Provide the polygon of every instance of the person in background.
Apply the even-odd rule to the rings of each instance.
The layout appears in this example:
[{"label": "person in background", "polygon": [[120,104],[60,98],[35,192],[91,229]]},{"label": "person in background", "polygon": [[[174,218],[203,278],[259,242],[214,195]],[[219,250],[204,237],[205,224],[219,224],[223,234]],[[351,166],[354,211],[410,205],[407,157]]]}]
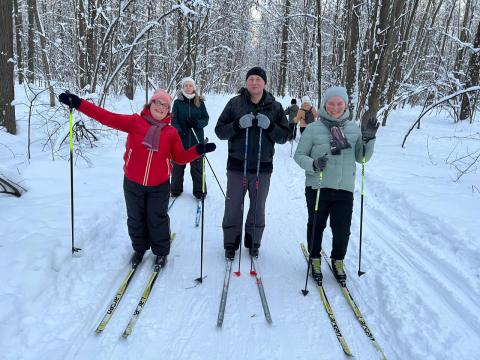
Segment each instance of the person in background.
[{"label": "person in background", "polygon": [[285,113],[288,117],[289,125],[291,133],[288,140],[292,141],[296,139],[297,129],[297,125],[294,121],[295,117],[296,117],[299,110],[299,108],[297,104],[297,100],[294,98],[290,100],[292,101],[290,106],[286,108]]},{"label": "person in background", "polygon": [[[177,99],[173,102],[172,117],[172,125],[177,129],[185,149],[204,141],[204,127],[208,125],[209,117],[205,105],[204,98],[197,94],[195,81],[191,77],[187,77],[181,80],[182,89],[177,92]],[[202,199],[202,163],[200,158],[190,162],[190,172],[192,177],[193,189],[193,195],[198,199]],[[186,165],[174,163],[171,179],[171,195],[175,197],[180,195],[183,191],[183,186],[184,174]],[[206,194],[206,185],[205,187],[205,196]]]},{"label": "person in background", "polygon": [[169,179],[171,168],[170,159],[180,164],[185,164],[194,160],[204,153],[214,151],[216,147],[214,143],[200,143],[185,150],[176,129],[170,124],[171,118],[170,110],[172,98],[165,90],[160,89],[155,92],[139,114],[124,115],[110,112],[70,93],[62,93],[59,97],[60,102],[73,108],[107,126],[128,133],[124,157],[124,179],[123,186],[127,212],[127,225],[134,252],[131,258],[131,267],[136,268],[143,258],[146,251],[151,248],[156,257],[154,264],[160,267],[165,266],[170,249],[170,222],[167,210],[170,192],[170,184]]},{"label": "person in background", "polygon": [[[219,139],[228,141],[227,182],[227,189],[224,214],[222,225],[223,230],[225,255],[227,259],[234,260],[235,252],[239,247],[243,228],[242,206],[246,192],[244,188],[244,164],[246,163],[246,186],[249,192],[250,204],[245,224],[244,241],[245,247],[249,248],[251,256],[258,257],[262,237],[265,226],[265,206],[270,184],[270,179],[273,169],[274,143],[282,144],[286,142],[290,132],[287,120],[282,105],[276,101],[273,95],[265,89],[267,78],[265,70],[260,67],[253,67],[246,73],[246,86],[240,90],[238,95],[229,100],[218,120],[215,131]],[[261,140],[260,162],[258,159],[260,140]],[[259,165],[258,185],[256,174]],[[248,145],[246,142],[248,132]]]},{"label": "person in background", "polygon": [[302,99],[302,103],[297,115],[293,121],[300,124],[300,133],[302,134],[306,128],[310,123],[313,123],[318,116],[318,112],[313,106],[309,97],[305,95]]},{"label": "person in background", "polygon": [[[319,110],[320,116],[319,120],[307,127],[300,139],[294,157],[299,166],[305,170],[306,179],[305,184],[305,194],[308,211],[307,234],[308,247],[312,258],[312,275],[319,284],[322,280],[321,265],[321,255],[323,231],[326,227],[327,218],[330,218],[330,225],[333,235],[332,244],[331,261],[335,276],[342,285],[346,283],[346,276],[344,261],[349,240],[353,205],[353,195],[355,182],[356,162],[361,163],[364,155],[367,161],[371,158],[374,148],[376,134],[379,124],[375,119],[370,120],[360,129],[350,118],[348,107],[348,97],[346,89],[340,86],[334,86],[325,91],[323,102]],[[317,189],[321,188],[320,193],[316,226],[313,240],[312,235],[315,212]]]}]

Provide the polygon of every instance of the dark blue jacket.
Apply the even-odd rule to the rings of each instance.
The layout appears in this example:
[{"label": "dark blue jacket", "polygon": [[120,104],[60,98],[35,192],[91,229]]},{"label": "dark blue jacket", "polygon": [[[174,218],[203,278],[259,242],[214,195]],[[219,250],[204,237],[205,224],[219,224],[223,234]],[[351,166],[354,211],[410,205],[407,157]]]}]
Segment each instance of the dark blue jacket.
[{"label": "dark blue jacket", "polygon": [[[177,130],[185,148],[189,148],[194,145],[198,144],[197,137],[200,142],[204,142],[204,133],[203,128],[208,125],[209,118],[203,98],[198,97],[198,95],[192,99],[187,99],[183,94],[181,90],[177,94],[177,99],[173,102],[172,117],[172,124]],[[195,102],[200,105],[198,107]]]}]

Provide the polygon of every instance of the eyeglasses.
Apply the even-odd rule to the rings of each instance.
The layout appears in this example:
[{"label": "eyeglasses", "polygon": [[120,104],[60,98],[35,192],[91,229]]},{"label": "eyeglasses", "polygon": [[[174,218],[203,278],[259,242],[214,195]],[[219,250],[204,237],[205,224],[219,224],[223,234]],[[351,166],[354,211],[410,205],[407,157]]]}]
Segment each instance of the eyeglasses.
[{"label": "eyeglasses", "polygon": [[157,100],[153,100],[152,103],[154,103],[156,106],[165,108],[169,108],[169,105],[165,103],[164,104],[161,100],[155,99]]}]

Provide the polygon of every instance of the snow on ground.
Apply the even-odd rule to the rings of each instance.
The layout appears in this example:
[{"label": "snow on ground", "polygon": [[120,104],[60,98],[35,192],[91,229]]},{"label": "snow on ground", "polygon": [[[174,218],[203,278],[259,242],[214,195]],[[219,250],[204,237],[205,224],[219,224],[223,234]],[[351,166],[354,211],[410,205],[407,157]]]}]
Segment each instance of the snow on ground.
[{"label": "snow on ground", "polygon": [[[193,280],[200,275],[200,230],[194,226],[196,203],[191,194],[191,181],[186,171],[185,192],[170,210],[172,228],[177,234],[168,265],[159,278],[130,338],[123,341],[121,335],[138,300],[153,261],[151,255],[141,266],[104,333],[98,336],[93,332],[125,274],[131,250],[127,229],[122,187],[122,160],[125,135],[112,131],[92,149],[82,147],[84,158],[77,158],[75,164],[75,242],[83,250],[77,258],[70,255],[70,179],[67,145],[53,155],[44,143],[46,129],[44,112],[33,117],[31,159],[26,159],[28,108],[17,105],[19,136],[0,133],[0,172],[19,179],[28,190],[20,199],[0,195],[0,345],[3,359],[246,359],[340,359],[344,357],[313,283],[309,283],[310,294],[304,298],[299,291],[304,285],[306,265],[298,245],[305,239],[306,215],[303,173],[290,156],[290,143],[277,146],[267,210],[267,224],[259,260],[261,271],[273,321],[273,325],[266,324],[254,279],[248,274],[249,262],[243,251],[241,277],[232,276],[223,329],[215,328],[224,272],[221,223],[223,214],[223,196],[209,168],[205,220],[204,283],[196,287]],[[455,182],[456,172],[445,160],[457,158],[461,148],[477,146],[473,141],[453,139],[480,132],[480,123],[454,125],[446,114],[431,114],[409,138],[403,150],[400,145],[409,126],[415,119],[419,109],[402,109],[392,114],[387,127],[380,129],[374,157],[366,166],[366,181],[362,270],[367,274],[357,278],[360,199],[360,175],[356,193],[351,240],[346,260],[350,289],[367,322],[389,359],[464,359],[480,357],[480,245],[477,240],[480,178],[475,170]],[[377,359],[378,355],[358,324],[328,269],[324,263],[325,289],[343,335],[357,359]],[[225,171],[227,144],[215,138],[214,125],[229,96],[210,95],[206,104],[212,120],[205,133],[219,148],[208,157],[223,187],[227,184]],[[140,110],[145,95],[138,93],[133,103],[123,98],[110,98],[106,104],[110,110],[126,113]],[[55,120],[66,123],[68,116],[66,109],[56,109]],[[330,234],[327,230],[324,245],[328,254],[330,247]],[[17,89],[18,104],[25,102],[21,89]]]}]

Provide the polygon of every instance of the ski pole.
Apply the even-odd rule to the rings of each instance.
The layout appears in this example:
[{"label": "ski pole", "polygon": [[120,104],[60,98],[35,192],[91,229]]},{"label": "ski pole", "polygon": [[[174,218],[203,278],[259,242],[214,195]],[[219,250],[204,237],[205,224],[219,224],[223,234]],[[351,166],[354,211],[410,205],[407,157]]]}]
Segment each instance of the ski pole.
[{"label": "ski pole", "polygon": [[[256,234],[256,225],[257,221],[256,216],[257,204],[258,192],[260,183],[259,179],[259,175],[261,155],[262,138],[262,134],[263,128],[260,127],[259,136],[259,140],[257,160],[256,173],[255,191],[254,196],[254,201],[253,216],[254,220],[253,227],[253,233],[251,247],[251,251],[253,250],[255,246]],[[252,275],[256,275],[254,271],[253,270],[253,256],[251,256],[251,261],[250,274]]]},{"label": "ski pole", "polygon": [[363,271],[361,271],[361,265],[362,243],[363,221],[363,215],[364,193],[364,189],[365,169],[365,165],[366,161],[365,156],[365,145],[363,145],[362,169],[361,193],[361,199],[360,220],[360,224],[359,245],[359,264],[358,275],[359,277],[366,273]]},{"label": "ski pole", "polygon": [[301,290],[303,295],[305,296],[307,295],[309,291],[307,289],[308,280],[308,276],[310,271],[312,260],[312,254],[315,237],[317,220],[318,218],[318,207],[320,195],[320,186],[323,180],[323,170],[321,170],[319,176],[319,185],[317,190],[315,206],[315,210],[314,217],[313,226],[311,234],[311,245],[309,251],[309,257],[308,261],[306,277],[305,284],[305,288]]},{"label": "ski pole", "polygon": [[206,157],[204,153],[202,156],[202,205],[201,226],[201,257],[200,261],[201,265],[200,272],[200,277],[194,280],[198,283],[203,283],[203,261],[204,239],[204,214],[205,192],[205,161]]},{"label": "ski pole", "polygon": [[[75,252],[79,252],[81,249],[74,246],[74,196],[73,173],[73,106],[70,98],[69,113],[69,141],[70,163],[70,186],[71,192],[70,190],[71,210],[71,230],[72,252],[72,256]],[[69,93],[67,90],[66,92],[68,95]]]},{"label": "ski pole", "polygon": [[241,274],[240,270],[241,266],[241,260],[242,244],[241,244],[243,232],[244,207],[245,200],[245,196],[247,191],[248,185],[247,173],[248,151],[249,128],[246,128],[245,142],[244,151],[244,160],[242,184],[243,190],[241,209],[242,216],[241,217],[240,241],[239,248],[239,253],[238,268],[237,272],[233,272],[236,276],[240,276]]}]

